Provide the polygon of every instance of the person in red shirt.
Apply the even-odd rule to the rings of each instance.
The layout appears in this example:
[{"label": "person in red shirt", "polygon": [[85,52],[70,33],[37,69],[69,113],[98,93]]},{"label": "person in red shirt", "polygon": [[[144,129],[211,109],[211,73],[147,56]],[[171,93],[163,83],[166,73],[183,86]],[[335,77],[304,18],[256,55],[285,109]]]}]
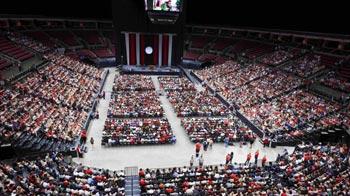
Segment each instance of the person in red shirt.
[{"label": "person in red shirt", "polygon": [[266,155],[265,155],[262,160],[262,166],[264,167],[267,161],[267,159]]},{"label": "person in red shirt", "polygon": [[195,145],[196,158],[197,157],[199,157],[199,153],[201,148],[201,145],[198,141]]},{"label": "person in red shirt", "polygon": [[248,153],[247,158],[245,164],[248,164],[250,161],[251,157],[251,153]]},{"label": "person in red shirt", "polygon": [[142,168],[140,169],[139,170],[139,175],[141,178],[146,176],[145,175],[145,174]]},{"label": "person in red shirt", "polygon": [[257,166],[257,163],[259,155],[259,151],[258,149],[255,153],[255,163]]}]

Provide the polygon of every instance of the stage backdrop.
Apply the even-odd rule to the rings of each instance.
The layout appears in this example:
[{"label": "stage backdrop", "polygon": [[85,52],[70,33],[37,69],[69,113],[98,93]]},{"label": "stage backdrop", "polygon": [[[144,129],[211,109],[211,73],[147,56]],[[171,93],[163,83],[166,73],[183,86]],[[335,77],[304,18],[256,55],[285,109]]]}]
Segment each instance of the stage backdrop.
[{"label": "stage backdrop", "polygon": [[[173,61],[173,42],[175,38],[175,34],[156,34],[144,33],[126,32],[122,32],[123,36],[125,39],[125,51],[127,63],[129,65],[149,65],[168,66],[172,65]],[[146,53],[146,47],[149,50]]]}]

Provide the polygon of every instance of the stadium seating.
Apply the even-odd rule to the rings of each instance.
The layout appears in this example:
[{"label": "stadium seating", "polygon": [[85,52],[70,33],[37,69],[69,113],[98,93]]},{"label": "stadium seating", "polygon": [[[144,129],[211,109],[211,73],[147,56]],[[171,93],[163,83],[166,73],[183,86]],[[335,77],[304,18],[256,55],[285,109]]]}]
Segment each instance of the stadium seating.
[{"label": "stadium seating", "polygon": [[5,59],[1,58],[0,59],[0,70],[4,69],[10,66],[12,63]]},{"label": "stadium seating", "polygon": [[75,34],[79,37],[83,39],[85,41],[90,45],[97,45],[102,43],[101,40],[99,33],[96,31],[92,31],[88,30],[90,31],[74,31],[74,35]]},{"label": "stadium seating", "polygon": [[34,56],[33,53],[30,52],[18,46],[11,41],[6,38],[2,36],[0,36],[0,52],[10,57],[20,61],[24,61]]},{"label": "stadium seating", "polygon": [[140,169],[139,173],[141,190],[141,195],[232,195],[245,195],[249,194],[254,195],[319,195],[327,194],[338,195],[345,195],[349,193],[350,177],[349,162],[349,148],[346,146],[332,146],[307,144],[298,146],[292,154],[285,153],[278,157],[277,161],[270,164],[265,164],[260,167],[252,163],[248,164],[233,164],[197,167],[188,167],[190,166],[158,169]]},{"label": "stadium seating", "polygon": [[191,48],[203,49],[212,39],[210,37],[194,36],[191,39]]},{"label": "stadium seating", "polygon": [[46,54],[45,58],[51,61],[50,65],[39,71],[33,73],[24,80],[16,83],[12,89],[4,89],[1,94],[1,117],[0,122],[2,125],[0,138],[4,141],[12,141],[16,148],[28,148],[34,150],[41,150],[46,151],[51,150],[64,151],[68,150],[78,137],[87,117],[88,113],[92,106],[94,94],[96,94],[99,88],[102,72],[90,66],[55,53]]},{"label": "stadium seating", "polygon": [[96,55],[97,57],[102,58],[106,58],[115,56],[115,55],[114,51],[116,50],[107,49],[109,48],[100,48],[92,50]]},{"label": "stadium seating", "polygon": [[71,32],[67,30],[63,31],[46,31],[46,33],[47,33],[52,37],[59,40],[65,44],[69,47],[74,46],[79,46],[80,44],[77,40],[74,34]]},{"label": "stadium seating", "polygon": [[50,47],[54,47],[56,44],[48,34],[43,31],[29,31],[25,32],[25,34],[26,35],[32,38],[45,45],[46,46]]},{"label": "stadium seating", "polygon": [[35,158],[31,160],[24,158],[12,163],[4,163],[0,162],[0,195],[119,195],[117,196],[125,195],[125,175],[123,171],[112,171],[105,169],[99,169],[82,166],[81,164],[77,165],[66,161],[63,155],[54,153],[44,156]]}]

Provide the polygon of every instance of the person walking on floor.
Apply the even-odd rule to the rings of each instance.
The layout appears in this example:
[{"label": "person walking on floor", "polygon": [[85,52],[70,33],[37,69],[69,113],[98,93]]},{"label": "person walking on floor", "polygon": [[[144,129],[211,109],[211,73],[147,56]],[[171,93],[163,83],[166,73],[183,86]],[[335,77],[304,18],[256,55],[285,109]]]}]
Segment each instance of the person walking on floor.
[{"label": "person walking on floor", "polygon": [[202,153],[199,159],[199,167],[202,168],[203,166],[204,161],[203,156],[203,155]]},{"label": "person walking on floor", "polygon": [[226,163],[224,164],[228,165],[231,159],[231,155],[228,153],[226,156]]},{"label": "person walking on floor", "polygon": [[232,164],[232,162],[234,154],[232,151],[230,154],[230,162],[229,160],[230,164]]},{"label": "person walking on floor", "polygon": [[213,140],[210,138],[207,139],[209,146],[209,148],[212,149],[213,147]]},{"label": "person walking on floor", "polygon": [[262,167],[264,167],[267,161],[267,159],[266,155],[265,155],[262,160]]},{"label": "person walking on floor", "polygon": [[251,153],[248,153],[245,164],[249,164],[251,157]]},{"label": "person walking on floor", "polygon": [[93,148],[94,142],[94,138],[92,136],[90,139],[90,143]]},{"label": "person walking on floor", "polygon": [[199,156],[200,150],[201,149],[201,145],[198,141],[195,145],[195,148],[196,158],[200,157]]},{"label": "person walking on floor", "polygon": [[203,143],[203,150],[206,151],[207,151],[208,147],[208,143],[207,140],[204,140]]},{"label": "person walking on floor", "polygon": [[259,155],[259,151],[258,149],[255,153],[255,165],[257,165]]},{"label": "person walking on floor", "polygon": [[192,168],[194,163],[194,157],[195,156],[191,155],[190,164],[191,169]]}]

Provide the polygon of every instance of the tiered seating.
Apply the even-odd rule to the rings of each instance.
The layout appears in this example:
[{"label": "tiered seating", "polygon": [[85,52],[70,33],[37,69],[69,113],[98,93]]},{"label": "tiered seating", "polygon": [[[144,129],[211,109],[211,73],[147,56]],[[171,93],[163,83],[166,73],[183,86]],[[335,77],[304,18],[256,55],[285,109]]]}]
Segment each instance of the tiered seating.
[{"label": "tiered seating", "polygon": [[194,73],[195,73],[203,80],[207,81],[211,81],[211,80],[228,74],[236,71],[241,68],[241,65],[239,63],[231,61],[227,61],[225,62],[211,67],[205,68],[201,70],[195,70]]},{"label": "tiered seating", "polygon": [[287,61],[293,58],[297,55],[298,55],[298,51],[297,53],[296,50],[289,51],[285,50],[276,50],[278,51],[274,51],[274,52],[267,55],[266,55],[260,59],[260,62],[270,65],[277,65],[282,64],[282,63]]},{"label": "tiered seating", "polygon": [[347,63],[343,65],[339,68],[338,75],[343,78],[347,79],[349,82],[350,78],[350,62],[347,62]]},{"label": "tiered seating", "polygon": [[95,45],[103,43],[101,41],[101,39],[99,33],[96,31],[88,30],[90,31],[74,31],[75,34],[84,40],[90,45]]},{"label": "tiered seating", "polygon": [[230,53],[233,53],[238,54],[245,51],[245,50],[256,47],[256,46],[260,44],[259,43],[251,41],[244,40],[240,40],[236,43],[235,43],[230,51]]},{"label": "tiered seating", "polygon": [[261,44],[252,49],[249,49],[249,50],[245,52],[245,56],[249,58],[250,59],[254,59],[262,55],[270,52],[273,51],[274,46],[273,45]]},{"label": "tiered seating", "polygon": [[115,50],[113,46],[114,51],[113,49],[112,52],[110,49],[106,48],[102,48],[94,49],[93,51],[96,55],[97,57],[102,58],[114,57],[115,55]]},{"label": "tiered seating", "polygon": [[245,85],[241,87],[236,89],[231,93],[227,97],[228,101],[236,103],[238,106],[243,107],[254,105],[263,102],[267,101],[272,98],[294,89],[303,84],[302,80],[298,78],[293,77],[284,73],[280,71],[277,71]]},{"label": "tiered seating", "polygon": [[102,72],[88,65],[75,61],[64,56],[52,53],[44,57],[52,61],[50,65],[39,71],[31,75],[23,81],[15,83],[12,90],[8,89],[2,92],[1,97],[1,116],[0,120],[1,130],[0,138],[4,138],[8,141],[12,141],[16,148],[30,148],[33,150],[53,150],[62,151],[69,150],[70,147],[78,137],[92,105],[94,95],[99,89]]},{"label": "tiered seating", "polygon": [[215,60],[217,56],[215,54],[205,53],[207,54],[203,54],[198,57],[198,61],[202,62],[213,61]]},{"label": "tiered seating", "polygon": [[347,93],[350,93],[350,80],[346,79],[341,77],[333,71],[328,73],[319,81],[324,85],[330,87],[337,90],[343,91]]},{"label": "tiered seating", "polygon": [[203,49],[211,40],[211,38],[210,37],[198,36],[193,36],[191,39],[191,48]]},{"label": "tiered seating", "polygon": [[156,118],[152,119],[107,119],[105,123],[104,130],[102,136],[102,146],[107,144],[112,146],[121,145],[131,145],[154,144],[159,144],[174,143],[175,141],[169,122],[166,118]]},{"label": "tiered seating", "polygon": [[26,35],[38,41],[46,46],[51,47],[51,48],[55,46],[57,44],[53,41],[52,41],[49,35],[42,31],[28,31],[30,32],[25,32],[25,36]]},{"label": "tiered seating", "polygon": [[45,157],[38,157],[32,160],[26,159],[25,158],[9,164],[0,162],[0,195],[116,195],[120,196],[125,195],[125,175],[123,171],[110,171],[106,169],[100,169],[90,168],[85,166],[68,163],[61,154],[52,154]]},{"label": "tiered seating", "polygon": [[336,58],[324,55],[310,54],[308,54],[296,60],[292,63],[284,68],[284,70],[297,74],[299,76],[304,77],[308,77],[326,68],[331,68],[337,60]]},{"label": "tiered seating", "polygon": [[197,52],[191,51],[185,51],[183,57],[183,59],[195,61],[198,59],[201,54]]},{"label": "tiered seating", "polygon": [[12,63],[7,60],[0,57],[0,70],[4,69],[10,66]]},{"label": "tiered seating", "polygon": [[[252,81],[260,77],[268,74],[271,70],[271,69],[261,64],[251,64],[246,67],[223,75],[220,77],[213,78],[213,79],[208,81],[209,84],[217,90],[221,92],[223,96],[228,97],[229,97],[232,92],[232,90]],[[226,73],[226,71],[223,72]]]},{"label": "tiered seating", "polygon": [[246,141],[254,140],[256,136],[254,134],[246,125],[235,116],[231,116],[227,117],[217,117],[195,118],[183,118],[181,121],[182,125],[186,131],[190,138],[191,142],[202,142],[210,138],[215,142],[224,142],[225,138],[228,138],[228,143],[233,145],[233,142]]},{"label": "tiered seating", "polygon": [[34,50],[38,52],[44,53],[49,51],[50,49],[50,48],[46,46],[41,43],[36,41],[29,37],[25,35],[22,35],[18,33],[10,33],[12,34],[8,35],[8,38],[15,43],[25,46]]},{"label": "tiered seating", "polygon": [[15,44],[4,37],[0,36],[0,52],[13,58],[20,61],[24,61],[33,57],[34,55],[34,54],[16,45]]},{"label": "tiered seating", "polygon": [[61,41],[67,45],[71,47],[72,46],[77,46],[81,44],[75,39],[75,35],[69,31],[67,30],[65,31],[49,31],[45,32],[47,33],[51,36]]},{"label": "tiered seating", "polygon": [[332,113],[339,110],[341,108],[339,104],[334,102],[329,102],[310,93],[306,92],[302,90],[298,90],[291,93],[282,96],[267,103],[265,103],[248,108],[243,108],[242,111],[247,117],[258,125],[264,130],[269,130],[270,132],[283,131],[277,134],[283,135],[286,131],[287,132],[291,131],[307,123],[311,123]]},{"label": "tiered seating", "polygon": [[231,39],[221,38],[218,39],[217,39],[211,49],[219,51],[221,51],[228,47],[235,42]]},{"label": "tiered seating", "polygon": [[96,59],[97,57],[95,53],[88,49],[82,49],[78,51],[78,54],[81,56],[88,57],[86,58],[92,59]]},{"label": "tiered seating", "polygon": [[221,102],[221,101],[212,95],[207,91],[197,92],[193,92],[185,91],[187,92],[175,91],[168,91],[167,96],[171,104],[173,105],[178,116],[182,117],[197,116],[223,116],[227,115],[229,111]]},{"label": "tiered seating", "polygon": [[112,43],[113,44],[117,43],[116,42],[116,37],[113,31],[112,30],[110,31],[102,31],[102,34],[109,39]]},{"label": "tiered seating", "polygon": [[157,169],[140,169],[139,174],[140,178],[141,196],[152,195],[252,195],[325,195],[329,194],[334,195],[345,195],[349,193],[350,177],[350,171],[348,162],[349,156],[349,148],[346,146],[329,146],[309,145],[298,146],[295,151],[290,155],[287,153],[279,157],[276,163],[268,164],[258,168],[256,165],[231,164],[214,166],[173,168]]}]

